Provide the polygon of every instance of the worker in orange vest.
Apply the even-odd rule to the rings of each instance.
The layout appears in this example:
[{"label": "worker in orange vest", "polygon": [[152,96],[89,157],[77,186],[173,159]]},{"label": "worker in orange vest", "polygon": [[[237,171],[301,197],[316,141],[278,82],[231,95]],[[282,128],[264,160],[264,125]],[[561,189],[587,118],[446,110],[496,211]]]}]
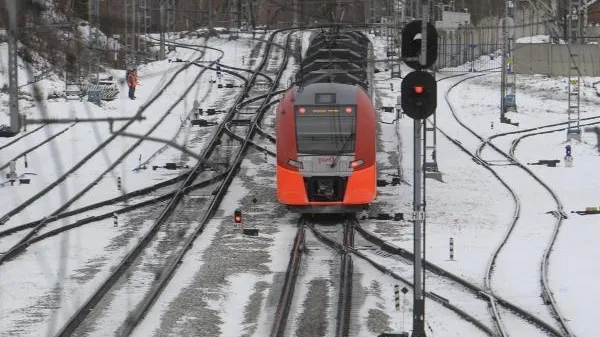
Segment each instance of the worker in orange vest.
[{"label": "worker in orange vest", "polygon": [[135,89],[137,85],[138,80],[137,69],[135,68],[133,69],[128,71],[127,76],[127,81],[129,88],[129,98],[131,99],[135,99]]}]

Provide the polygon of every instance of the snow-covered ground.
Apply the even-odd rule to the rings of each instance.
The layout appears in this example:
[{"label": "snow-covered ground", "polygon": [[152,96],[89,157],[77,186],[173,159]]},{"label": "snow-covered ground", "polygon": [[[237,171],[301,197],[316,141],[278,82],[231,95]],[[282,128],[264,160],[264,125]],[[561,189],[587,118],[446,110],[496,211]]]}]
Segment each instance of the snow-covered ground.
[{"label": "snow-covered ground", "polygon": [[[275,202],[271,159],[258,165],[256,157],[243,163],[243,181],[235,181],[222,207],[223,219],[215,219],[187,255],[183,265],[135,335],[160,335],[162,331],[179,334],[199,319],[194,312],[194,303],[206,304],[219,323],[214,323],[221,336],[265,336],[270,330],[270,291],[284,272],[294,232],[294,216],[276,217],[284,211]],[[116,239],[137,214],[124,215],[116,229],[108,219],[32,246],[23,255],[0,266],[0,336],[37,336],[39,331],[55,331],[99,283],[135,240],[115,246]],[[579,215],[570,212],[598,205],[600,159],[595,132],[582,132],[582,142],[572,141],[574,167],[564,167],[565,131],[525,138],[517,147],[516,158],[524,164],[542,159],[561,159],[558,167],[528,166],[556,192],[569,218],[564,220],[550,258],[549,284],[563,314],[578,337],[595,336],[596,301],[600,295],[594,283],[600,273],[592,258],[600,252],[595,240],[600,234],[596,215]],[[427,259],[483,287],[486,264],[508,229],[516,205],[505,187],[492,175],[439,133],[437,158],[444,182],[427,180]],[[553,326],[557,326],[546,307],[540,305],[539,270],[543,251],[555,221],[546,213],[555,207],[551,198],[515,167],[493,167],[514,188],[522,202],[521,216],[493,275],[492,289],[507,299],[526,308]],[[483,137],[567,120],[567,79],[517,75],[519,112],[507,116],[520,124],[516,127],[499,123],[500,73],[492,73],[461,83],[447,95],[459,118]],[[126,132],[143,135],[172,107],[168,117],[150,136],[179,142],[198,154],[211,131],[199,135],[186,120],[197,100],[201,107],[223,109],[236,93],[217,90],[207,73],[194,83],[201,69],[190,66],[143,114],[145,120],[134,122]],[[86,156],[89,151],[110,136],[108,123],[78,123],[54,140],[32,152],[17,161],[17,173],[32,172],[30,185],[0,187],[0,217],[38,192]],[[253,224],[267,230],[260,238],[263,259],[258,269],[246,270],[243,265],[223,279],[221,286],[212,285],[199,292],[208,298],[191,303],[185,316],[179,316],[172,302],[185,300],[190,289],[199,289],[196,271],[216,263],[207,252],[213,241],[236,247],[243,239],[223,235],[231,208],[248,206],[242,202],[257,193],[262,207],[247,217],[272,222]],[[119,98],[100,107],[82,101],[45,101],[45,110],[30,101],[19,102],[28,118],[40,118],[45,111],[53,118],[131,117],[156,94],[184,64],[159,61],[138,68],[141,81],[135,102],[128,99],[123,84]],[[410,214],[412,198],[412,120],[404,118],[393,124],[380,124],[378,165],[381,179],[396,173],[395,162],[401,163],[405,185],[381,187],[375,208]],[[161,143],[146,141],[70,208],[75,208],[120,195],[116,185],[120,177],[125,191],[132,191],[175,176],[172,171],[150,170],[136,172],[132,169],[155,154],[148,166],[174,162],[193,165],[195,160],[170,148],[159,153]],[[412,313],[394,311],[393,280],[378,276],[367,264],[356,262],[364,300],[359,304],[360,326],[352,330],[359,336],[375,335],[381,327],[410,330]],[[50,192],[10,219],[0,230],[45,217],[79,192],[80,188],[92,181],[137,140],[121,136]],[[437,304],[428,304],[427,320],[433,335],[473,337],[483,333]],[[437,125],[473,153],[480,143],[456,122],[444,98],[450,87],[464,76],[439,82]],[[225,50],[221,63],[246,68],[253,43],[245,38],[230,42],[226,37],[209,41],[210,46]],[[412,251],[412,228],[409,223],[371,222],[362,225],[399,246]],[[70,126],[66,124],[53,124],[0,151],[0,166],[29,148]],[[381,105],[395,105],[401,79],[389,79],[389,71],[376,74],[377,100]],[[598,116],[600,101],[592,87],[583,86],[582,117]],[[542,334],[509,314],[502,314],[513,336]],[[189,60],[201,56],[199,52],[180,48],[168,57]],[[41,81],[39,86],[47,92],[64,86],[57,77]],[[328,271],[318,269],[303,276],[306,282],[328,278]],[[493,140],[507,152],[514,135]],[[455,260],[448,260],[448,240],[454,238]],[[385,53],[384,39],[374,39],[377,53]],[[202,60],[214,60],[221,56],[217,51],[207,51]],[[0,250],[7,249],[14,238],[0,238]],[[25,84],[29,73],[21,66],[18,79]],[[135,224],[137,237],[146,230],[148,223]],[[189,86],[193,86],[182,103],[173,104]],[[395,116],[382,113],[380,120],[391,123]],[[300,296],[310,293],[308,283],[301,286]],[[475,315],[488,318],[489,313],[481,307]],[[91,280],[86,279],[86,269],[96,269]],[[183,43],[204,43],[202,39],[184,39]],[[272,125],[272,116],[263,123],[267,132]],[[1,60],[5,60],[6,46],[1,45]],[[1,171],[0,183],[6,177],[7,169]],[[0,148],[12,140],[0,139]],[[586,78],[584,83],[592,83],[600,79]],[[1,94],[0,103],[5,104],[7,95]],[[125,297],[122,311],[128,311]],[[292,75],[287,71],[283,83]],[[7,123],[2,113],[0,124]],[[115,129],[125,123],[115,122]],[[251,309],[257,302],[260,309]]]}]

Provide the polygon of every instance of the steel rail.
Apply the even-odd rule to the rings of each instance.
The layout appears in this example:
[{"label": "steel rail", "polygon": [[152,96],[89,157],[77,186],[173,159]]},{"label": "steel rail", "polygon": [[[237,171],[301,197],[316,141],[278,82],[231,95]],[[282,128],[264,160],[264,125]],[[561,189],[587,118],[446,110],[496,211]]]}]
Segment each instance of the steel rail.
[{"label": "steel rail", "polygon": [[[181,187],[175,194],[147,234],[141,239],[139,243],[122,261],[112,274],[76,313],[63,328],[57,336],[67,336],[74,332],[91,310],[119,279],[148,244],[161,226],[173,212],[186,191],[203,168],[203,164],[200,161],[186,178]],[[194,240],[202,231],[209,218],[205,216],[201,226],[187,239],[179,253],[166,269],[151,291],[150,296],[146,296],[138,306],[137,310],[129,315],[124,325],[119,328],[118,335],[129,335],[145,314],[173,274],[181,259]],[[208,158],[213,152],[222,133],[224,123],[219,124],[219,130],[211,140],[201,155],[202,158]],[[210,205],[205,215],[212,214],[218,205],[222,196],[217,193]],[[225,119],[230,120],[236,112],[235,103]],[[231,173],[236,170],[232,167],[225,176],[225,181],[232,180]],[[223,191],[228,184],[222,184],[219,191]],[[250,85],[246,85],[244,93],[251,89]],[[238,103],[245,95],[242,93],[237,99]],[[255,79],[255,73],[249,84]]]},{"label": "steel rail", "polygon": [[28,153],[32,152],[40,147],[45,144],[49,142],[57,137],[61,135],[75,125],[77,123],[73,123],[61,131],[49,137],[44,139],[44,140],[32,147],[31,147],[9,160],[9,162],[1,166],[0,165],[0,170],[4,170],[6,168],[10,165],[10,162],[15,161],[22,157],[26,156]]},{"label": "steel rail", "polygon": [[20,140],[32,134],[46,126],[47,125],[42,125],[28,132],[22,134],[18,137],[14,138],[11,139],[11,141],[1,146],[0,145],[0,150],[2,150],[5,148],[14,144]]},{"label": "steel rail", "polygon": [[[468,80],[485,75],[484,73],[478,75],[469,77],[456,82],[446,93],[445,98],[449,106],[454,117],[460,125],[484,143],[488,144],[497,152],[509,160],[523,170],[540,184],[552,197],[555,201],[557,206],[557,212],[560,216],[557,217],[551,239],[544,252],[541,267],[540,279],[542,288],[542,298],[547,299],[550,303],[550,311],[557,320],[563,332],[572,337],[575,336],[567,324],[566,319],[559,310],[557,302],[554,299],[549,287],[547,280],[547,266],[549,257],[549,253],[557,237],[563,218],[564,212],[562,204],[554,191],[528,168],[511,155],[506,153],[488,140],[490,139],[485,139],[470,128],[458,117],[455,110],[449,100],[449,91]],[[493,255],[492,259],[488,265],[488,271],[486,274],[486,282],[491,281],[491,274],[495,260],[499,254],[500,251],[507,241],[517,222],[520,208],[520,202],[514,191],[509,188],[510,192],[517,201],[516,211],[507,234]],[[493,171],[481,156],[482,147],[481,144],[475,155],[480,161],[480,162]],[[495,176],[499,179],[499,174]],[[489,290],[493,295],[493,290]],[[505,186],[509,185],[503,183]]]},{"label": "steel rail", "polygon": [[[515,155],[516,148],[521,141],[522,140],[529,137],[557,132],[560,131],[564,131],[569,129],[565,127],[561,128],[550,130],[535,132],[530,133],[517,138],[512,141],[511,146],[509,150],[509,155],[513,158]],[[588,126],[596,125],[600,124],[600,120],[595,122],[593,122],[580,124],[581,127]],[[549,125],[536,128],[536,130],[542,128],[553,126],[562,125],[568,125],[568,121],[563,123],[560,123],[556,125]],[[587,118],[580,120],[588,120],[593,119],[600,118],[600,116],[596,116]]]},{"label": "steel rail", "polygon": [[306,218],[303,215],[298,221],[298,228],[290,254],[290,258],[288,263],[282,291],[274,316],[274,323],[269,337],[283,337],[292,303],[294,290],[296,285],[300,263],[303,251],[302,247],[304,247]]},{"label": "steel rail", "polygon": [[[0,225],[4,224],[14,215],[20,212],[66,179],[70,175],[86,163],[90,159],[99,152],[116,138],[117,134],[113,134],[98,146],[59,178],[36,194],[15,208],[0,217]],[[185,70],[191,65],[183,65],[185,66],[178,70],[158,93],[150,100],[139,108],[136,115],[140,115],[156,101],[184,70]],[[125,123],[119,130],[124,130],[136,121],[132,118],[130,122]],[[198,59],[203,58],[202,54]],[[60,213],[60,211],[54,213]],[[0,258],[0,264],[1,262],[1,256]]]},{"label": "steel rail", "polygon": [[[445,301],[441,296],[429,291],[424,293],[426,297],[447,308],[454,312],[463,319],[470,323],[488,335],[488,336],[495,337],[495,335],[493,331],[480,321],[466,312],[448,301]],[[412,288],[413,287],[413,283],[392,271],[392,270],[374,261],[361,252],[352,248],[351,252],[355,255],[366,261],[379,271],[403,283]]]},{"label": "steel rail", "polygon": [[336,337],[347,337],[350,329],[350,314],[352,306],[353,268],[353,263],[352,256],[350,252],[354,245],[354,233],[353,226],[357,221],[356,217],[351,217],[346,222],[344,226],[344,233],[343,250],[341,254],[341,264],[342,266],[340,278],[340,285],[338,307],[338,320],[336,332]]},{"label": "steel rail", "polygon": [[[113,134],[95,149],[87,155],[67,172],[55,181],[19,206],[6,214],[0,222],[0,224],[7,220],[10,216],[16,214],[38,199],[67,178],[71,174],[82,166],[92,157],[99,152],[117,137],[118,132]],[[83,194],[98,183],[102,179],[103,175],[110,171],[142,141],[140,140],[133,146],[119,157],[107,170],[90,184],[84,188],[74,197],[65,203],[48,217],[53,217],[63,212]],[[24,244],[46,226],[46,222],[42,221],[36,225],[33,229],[22,238],[11,248],[0,257],[0,265],[6,261],[7,256],[14,256],[13,250],[22,251],[19,247]],[[189,65],[178,70],[156,96],[138,110],[138,115],[144,111],[163,94],[166,88],[170,86],[179,74],[189,67]],[[121,127],[119,131],[124,130],[133,123],[133,120]],[[159,121],[150,132],[156,128],[160,123]],[[168,111],[163,117],[163,119],[168,115]],[[189,90],[194,84],[187,89]]]},{"label": "steel rail", "polygon": [[[137,258],[150,242],[162,225],[165,220],[171,215],[178,203],[194,180],[200,172],[200,168],[204,168],[202,162],[199,162],[195,168],[189,172],[182,185],[175,193],[165,208],[150,229],[138,243],[125,257],[117,267],[113,270],[111,274],[100,286],[91,297],[87,299],[84,303],[70,318],[57,334],[59,336],[68,336],[72,334],[104,296],[121,277],[133,261]],[[193,82],[182,95],[178,101],[173,104],[171,108],[180,101],[195,84]],[[200,72],[197,78],[203,74],[205,69]],[[191,65],[191,63],[181,68],[185,69]],[[151,101],[157,100],[155,96]],[[160,124],[161,120],[155,127]],[[163,118],[168,114],[168,111]]]},{"label": "steel rail", "polygon": [[[203,165],[200,161],[186,177],[182,185],[150,229],[134,249],[130,251],[109,277],[100,287],[72,317],[60,331],[58,336],[67,336],[73,333],[89,313],[119,279],[148,244],[161,226],[173,212],[181,199],[198,174],[203,170]],[[182,257],[195,239],[203,230],[210,217],[206,215],[211,214],[219,203],[219,193],[216,194],[209,206],[202,223],[185,242],[179,253],[167,267],[165,272],[161,273],[161,277],[152,288],[150,296],[146,296],[138,306],[138,309],[127,317],[125,324],[121,326],[117,332],[120,335],[129,335],[145,314],[160,292],[166,285]],[[220,123],[217,131],[210,140],[208,145],[201,154],[201,158],[209,158],[218,144],[217,140],[221,137],[224,123]],[[241,102],[257,75],[255,73],[245,87],[241,95],[237,98],[236,103]],[[232,119],[236,112],[236,104],[233,105],[225,119],[226,121]],[[232,167],[225,176],[224,180],[231,180],[231,173],[236,170]],[[226,184],[222,184],[219,190],[223,190]]]},{"label": "steel rail", "polygon": [[[355,255],[368,262],[382,273],[402,282],[410,287],[413,287],[413,283],[380,264],[371,259],[354,247],[345,246],[334,241],[310,225],[309,228],[319,240],[328,246],[342,254],[346,251]],[[458,307],[447,301],[443,300],[443,297],[431,292],[426,292],[425,296],[434,301],[453,311],[467,321],[473,324],[478,328],[486,333],[490,336],[493,336],[493,332],[484,324]],[[351,219],[353,229],[352,232],[356,229],[361,233],[362,228],[356,219]],[[353,237],[347,238],[346,234],[343,239],[353,242]],[[343,334],[339,334],[340,330],[338,328],[338,336],[348,336]],[[339,315],[338,317],[338,326],[339,324]],[[339,306],[338,308],[338,316],[339,314]]]},{"label": "steel rail", "polygon": [[157,190],[174,184],[184,179],[186,175],[182,174],[174,178],[155,184],[151,186],[121,195],[117,197],[105,200],[70,211],[63,212],[55,216],[47,217],[21,225],[10,228],[0,232],[0,238],[11,235],[20,231],[30,228],[35,227],[44,222],[47,224],[65,218],[83,213],[99,208],[111,205],[153,192]]},{"label": "steel rail", "polygon": [[[29,248],[33,244],[75,228],[88,224],[111,218],[115,215],[127,213],[137,209],[165,201],[173,198],[178,191],[172,191],[150,199],[146,200],[111,211],[97,215],[89,216],[85,218],[38,235],[15,247],[13,251],[5,253],[7,261],[9,260],[25,249]],[[225,177],[225,173],[222,173],[206,180],[189,186],[185,191],[189,191],[209,186],[221,180]],[[48,221],[48,223],[59,219],[56,217]]]},{"label": "steel rail", "polygon": [[[200,224],[185,241],[182,248],[169,263],[164,269],[156,283],[153,285],[149,295],[144,297],[142,301],[133,312],[128,317],[127,321],[119,328],[118,335],[128,336],[143,318],[174,275],[184,256],[191,247],[195,240],[204,230],[206,226],[216,211],[227,190],[237,173],[249,146],[248,142],[245,141],[240,148],[225,178],[219,187],[200,222]],[[255,81],[259,71],[266,65],[271,48],[270,44],[267,44],[263,59],[243,92],[233,105],[224,122],[219,125],[217,135],[222,135],[225,131],[225,124],[230,121],[237,112],[236,107],[240,104]],[[278,83],[287,64],[287,52],[273,84],[269,90],[265,97],[266,98],[259,109],[257,118],[248,131],[246,139],[251,140],[253,135],[256,122],[264,112],[267,101]],[[212,151],[217,144],[217,140],[221,137],[213,137],[209,145],[204,152],[203,155]],[[274,31],[270,38],[271,42],[278,33],[295,29],[285,29]],[[291,35],[292,34],[288,34],[288,42]]]},{"label": "steel rail", "polygon": [[[530,322],[539,328],[558,337],[562,336],[560,332],[537,317],[503,298],[490,294],[484,289],[468,281],[463,278],[436,265],[429,261],[425,261],[424,265],[427,271],[431,272],[439,276],[444,277],[462,286],[476,296],[489,298],[491,296],[504,308],[513,312],[517,315]],[[368,231],[359,225],[355,225],[355,230],[357,230],[361,236],[371,243],[381,248],[384,252],[398,256],[409,262],[414,260],[414,256],[411,252],[387,242],[374,234]]]},{"label": "steel rail", "polygon": [[[254,71],[250,69],[236,67],[225,64],[219,63],[220,67],[221,67],[223,72],[226,72],[225,69],[231,69],[229,70],[248,72],[254,75]],[[185,48],[192,49],[199,46],[196,45],[173,41],[166,42],[167,47],[169,45]],[[259,75],[263,77],[272,85],[274,81],[269,76],[260,71],[259,70]],[[207,46],[206,49],[220,50],[216,48]],[[148,37],[149,39],[158,41],[158,39]],[[217,69],[212,69],[215,70]]]},{"label": "steel rail", "polygon": [[350,251],[351,253],[353,242],[353,231],[352,227],[356,219],[348,218],[343,225],[343,243],[339,244],[326,236],[315,228],[314,223],[308,226],[317,239],[335,251],[340,255],[340,263],[341,267],[338,294],[337,317],[336,332],[335,337],[344,337],[348,336],[350,321],[350,317],[352,289],[352,285],[353,265]]}]

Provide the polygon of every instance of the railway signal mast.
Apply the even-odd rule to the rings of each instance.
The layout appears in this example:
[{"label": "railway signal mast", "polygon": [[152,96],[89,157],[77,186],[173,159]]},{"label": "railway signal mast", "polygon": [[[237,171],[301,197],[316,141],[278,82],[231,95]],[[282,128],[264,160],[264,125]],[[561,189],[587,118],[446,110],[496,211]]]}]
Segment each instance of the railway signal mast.
[{"label": "railway signal mast", "polygon": [[404,28],[402,32],[402,44],[401,55],[406,64],[415,70],[407,75],[402,82],[401,89],[401,105],[404,113],[413,118],[414,142],[414,148],[413,161],[414,165],[413,184],[414,259],[413,325],[412,337],[425,337],[425,277],[423,265],[425,258],[424,242],[425,214],[425,173],[423,169],[426,163],[427,156],[422,156],[422,149],[426,141],[425,136],[422,132],[428,117],[434,114],[437,104],[437,84],[433,75],[423,70],[433,65],[437,58],[437,32],[434,26],[429,22],[430,0],[421,1],[423,13],[422,20],[411,21]]},{"label": "railway signal mast", "polygon": [[518,123],[512,123],[510,119],[506,118],[505,114],[510,111],[517,112],[516,95],[516,75],[514,67],[514,56],[515,46],[514,33],[515,35],[514,21],[515,3],[511,0],[505,0],[505,16],[502,22],[503,39],[501,85],[501,113],[500,122],[514,125],[518,125]]},{"label": "railway signal mast", "polygon": [[[578,55],[572,53],[569,47],[570,61],[568,84],[568,115],[567,140],[575,139],[581,141],[580,110],[580,89],[581,73],[577,63],[578,59]],[[587,12],[582,3],[582,0],[569,0],[568,27],[568,44],[578,44],[583,43],[583,39],[582,34],[584,21],[582,15],[582,9]]]},{"label": "railway signal mast", "polygon": [[391,19],[386,23],[387,29],[386,35],[387,43],[386,48],[387,50],[386,55],[389,60],[390,58],[391,78],[400,78],[401,76],[400,61],[397,56],[399,52],[398,49],[398,42],[400,34],[401,22],[404,10],[404,4],[398,1],[388,1],[388,10],[392,12]]}]

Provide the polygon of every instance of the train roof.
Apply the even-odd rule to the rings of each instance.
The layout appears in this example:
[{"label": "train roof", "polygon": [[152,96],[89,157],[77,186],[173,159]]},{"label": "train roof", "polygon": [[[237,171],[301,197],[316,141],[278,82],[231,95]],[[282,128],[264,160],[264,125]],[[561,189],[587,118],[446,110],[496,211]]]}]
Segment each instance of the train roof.
[{"label": "train roof", "polygon": [[[294,102],[295,105],[349,105],[356,104],[356,98],[357,90],[363,90],[360,86],[338,83],[316,83],[305,86],[300,86],[296,87]],[[333,98],[334,102],[328,101],[329,102],[320,101],[318,96],[324,94],[334,94]]]},{"label": "train roof", "polygon": [[368,66],[367,61],[369,53],[370,42],[366,35],[358,31],[338,31],[334,32],[319,32],[313,36],[307,49],[306,56],[301,63],[301,68],[296,76],[297,84],[304,86],[315,83],[338,83],[352,85],[359,85],[367,91],[369,86],[367,70]]}]

